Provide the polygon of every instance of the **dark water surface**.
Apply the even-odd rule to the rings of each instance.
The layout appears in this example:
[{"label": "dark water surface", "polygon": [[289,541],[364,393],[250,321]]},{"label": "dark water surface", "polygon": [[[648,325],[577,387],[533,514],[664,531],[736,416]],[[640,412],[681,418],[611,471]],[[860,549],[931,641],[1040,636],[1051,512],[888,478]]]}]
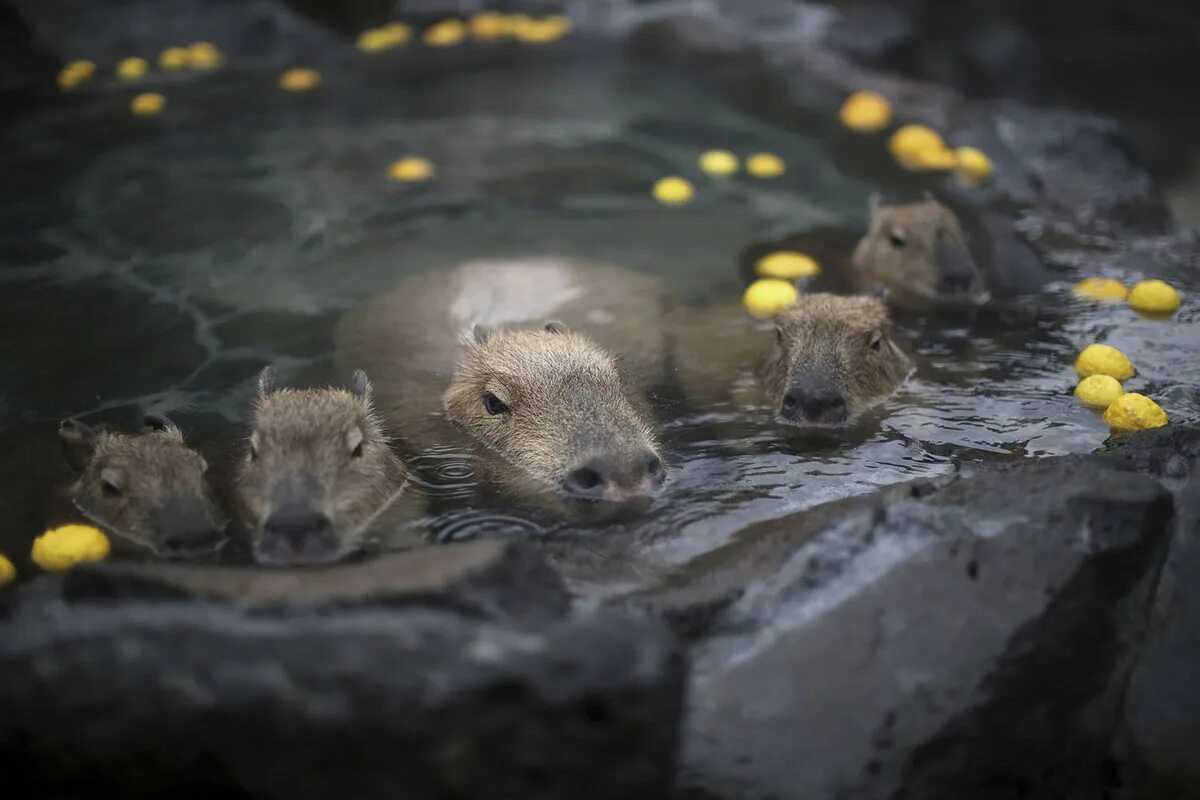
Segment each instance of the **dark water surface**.
[{"label": "dark water surface", "polygon": [[[0,458],[17,459],[15,442],[53,433],[51,422],[70,414],[130,427],[144,410],[171,414],[194,439],[234,437],[245,418],[255,374],[272,363],[285,383],[344,381],[333,369],[332,327],[339,314],[410,273],[479,257],[561,256],[594,259],[657,275],[682,304],[728,303],[740,294],[739,259],[753,245],[830,229],[855,237],[867,223],[867,197],[876,187],[909,192],[915,179],[872,169],[884,159],[865,159],[854,171],[838,168],[861,147],[831,125],[805,132],[757,120],[681,75],[566,46],[516,53],[481,64],[456,54],[418,62],[390,56],[369,61],[348,49],[324,56],[322,89],[300,96],[276,89],[277,68],[236,62],[215,73],[155,78],[169,105],[159,118],[135,118],[126,110],[132,90],[103,82],[75,95],[52,95],[6,117],[0,171]],[[435,540],[520,531],[564,534],[605,558],[637,563],[629,580],[720,545],[743,526],[891,482],[952,471],[959,462],[1024,458],[1093,450],[1107,437],[1106,425],[1072,398],[1074,354],[1095,340],[1126,351],[1140,372],[1126,386],[1156,398],[1174,422],[1200,421],[1200,309],[1187,285],[1184,308],[1169,322],[1144,321],[1124,305],[1100,306],[1073,300],[1068,288],[1077,275],[1062,274],[1042,291],[956,315],[906,315],[898,321],[920,356],[921,368],[900,392],[844,431],[804,433],[776,426],[770,410],[684,397],[676,385],[656,386],[655,405],[673,472],[661,497],[637,519],[583,527],[481,490],[476,468],[456,439],[413,458],[432,511],[416,525]],[[697,154],[712,147],[780,154],[790,169],[778,180],[708,179],[695,168]],[[648,193],[655,179],[681,173],[697,183],[697,199],[684,208],[664,209]],[[389,182],[386,167],[402,155],[422,155],[438,165],[435,180],[415,186]],[[1147,275],[1113,274],[1129,284]]]}]

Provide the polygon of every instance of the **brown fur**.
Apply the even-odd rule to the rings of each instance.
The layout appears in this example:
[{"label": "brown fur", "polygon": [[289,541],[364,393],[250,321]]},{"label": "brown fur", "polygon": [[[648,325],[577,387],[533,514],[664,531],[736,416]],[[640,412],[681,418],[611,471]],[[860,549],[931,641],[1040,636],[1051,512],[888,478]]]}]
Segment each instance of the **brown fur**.
[{"label": "brown fur", "polygon": [[221,546],[226,522],[204,477],[208,466],[202,456],[187,447],[178,428],[160,418],[147,418],[157,425],[134,435],[104,430],[95,431],[71,419],[59,427],[65,456],[80,474],[69,490],[69,496],[80,512],[118,537],[165,556],[170,550],[208,552]]},{"label": "brown fur", "polygon": [[358,548],[373,521],[394,502],[406,482],[406,469],[390,448],[388,436],[373,406],[370,386],[363,375],[359,392],[336,388],[302,389],[274,388],[269,370],[264,371],[255,408],[252,430],[237,481],[238,499],[257,556],[262,557],[266,524],[280,504],[281,493],[292,481],[303,480],[310,494],[303,499],[331,522],[336,545],[318,560],[332,560]]},{"label": "brown fur", "polygon": [[893,341],[886,308],[880,300],[865,296],[839,296],[828,294],[801,295],[797,304],[777,317],[777,343],[763,361],[759,373],[761,383],[780,409],[784,409],[785,397],[789,391],[814,380],[841,395],[850,416],[891,393],[908,375],[912,367],[910,359]]},{"label": "brown fur", "polygon": [[[497,331],[478,341],[471,339],[442,399],[447,416],[501,456],[546,484],[557,486],[572,469],[594,457],[617,452],[660,459],[654,433],[625,396],[620,375],[611,356],[588,339],[572,332],[543,331]],[[508,408],[508,413],[489,414],[483,400],[489,392]]]},{"label": "brown fur", "polygon": [[[765,393],[775,411],[782,413],[785,393],[803,379],[816,381],[841,393],[850,416],[892,392],[911,370],[911,360],[892,338],[885,305],[871,296],[802,295],[795,306],[768,323],[751,320],[740,306],[729,305],[680,310],[670,320],[675,342],[675,359],[682,384],[695,405],[719,411],[723,405],[749,406],[760,405]],[[880,332],[879,351],[870,348],[875,332]]]},{"label": "brown fur", "polygon": [[[554,258],[536,258],[498,261],[476,261],[412,276],[394,290],[377,296],[341,319],[336,334],[338,356],[344,365],[365,364],[375,377],[381,410],[418,449],[441,445],[435,421],[444,415],[512,464],[536,477],[539,485],[559,488],[564,475],[603,451],[617,463],[658,454],[657,442],[643,416],[635,410],[649,376],[661,371],[665,352],[661,324],[668,299],[659,282],[618,268]],[[514,403],[511,414],[500,420],[486,413],[482,398],[490,380]],[[558,334],[540,329],[548,319],[560,319],[576,333]],[[497,331],[476,343],[470,332],[477,323]],[[614,354],[621,359],[619,373]]]},{"label": "brown fur", "polygon": [[921,202],[883,207],[872,200],[870,228],[856,246],[851,260],[855,279],[860,290],[869,291],[881,285],[887,289],[889,300],[902,304],[932,300],[945,300],[961,302],[978,302],[986,298],[982,274],[967,248],[966,236],[955,214],[936,201],[929,199]]}]

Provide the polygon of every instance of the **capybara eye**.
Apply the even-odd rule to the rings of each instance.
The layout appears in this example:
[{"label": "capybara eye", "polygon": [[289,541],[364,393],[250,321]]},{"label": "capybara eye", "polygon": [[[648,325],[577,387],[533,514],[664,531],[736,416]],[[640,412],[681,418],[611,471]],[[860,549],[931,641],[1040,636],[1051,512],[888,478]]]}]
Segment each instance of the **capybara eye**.
[{"label": "capybara eye", "polygon": [[652,457],[647,463],[647,474],[652,476],[656,475],[662,466],[661,460],[657,457]]},{"label": "capybara eye", "polygon": [[778,345],[782,346],[783,342],[783,337],[782,330],[777,327],[775,331],[776,335],[776,340]]},{"label": "capybara eye", "polygon": [[906,239],[903,234],[893,231],[888,234],[889,241],[894,248],[899,249],[904,247],[906,243]]},{"label": "capybara eye", "polygon": [[493,394],[489,392],[484,394],[483,402],[486,410],[489,415],[496,415],[508,412],[510,408]]},{"label": "capybara eye", "polygon": [[249,456],[252,461],[256,461],[258,457],[257,447],[252,442],[249,446]]},{"label": "capybara eye", "polygon": [[121,496],[121,491],[119,487],[107,480],[101,480],[101,489],[102,493],[105,497],[114,498]]},{"label": "capybara eye", "polygon": [[883,339],[883,334],[879,331],[873,331],[870,337],[868,344],[870,349],[874,351],[880,351]]},{"label": "capybara eye", "polygon": [[353,449],[351,454],[353,458],[361,458],[363,455],[363,451],[364,443],[359,441],[359,444]]}]

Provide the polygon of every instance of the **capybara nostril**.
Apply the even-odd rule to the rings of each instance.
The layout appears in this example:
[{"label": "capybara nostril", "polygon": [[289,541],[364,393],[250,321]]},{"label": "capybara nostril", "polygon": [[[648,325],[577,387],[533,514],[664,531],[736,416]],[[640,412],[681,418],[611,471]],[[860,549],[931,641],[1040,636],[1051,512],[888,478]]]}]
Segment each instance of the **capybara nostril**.
[{"label": "capybara nostril", "polygon": [[213,553],[221,549],[228,542],[224,532],[217,528],[210,526],[199,526],[197,527],[187,527],[173,531],[164,537],[161,544],[162,554],[168,557],[182,557],[195,556]]},{"label": "capybara nostril", "polygon": [[564,488],[569,495],[583,499],[600,499],[619,502],[652,494],[664,482],[666,470],[659,456],[651,451],[645,450],[630,456],[603,456],[593,458],[567,475],[564,481]]},{"label": "capybara nostril", "polygon": [[272,514],[264,525],[264,532],[275,548],[281,548],[299,554],[315,554],[336,548],[336,541],[331,520],[325,515],[316,511],[283,511]]},{"label": "capybara nostril", "polygon": [[840,422],[846,418],[846,404],[840,393],[832,392],[815,392],[804,397],[801,402],[805,417],[810,421],[819,422]]},{"label": "capybara nostril", "polygon": [[564,487],[569,494],[577,497],[593,499],[601,497],[605,490],[610,470],[600,459],[594,459],[583,466],[574,470],[567,475],[564,481]]},{"label": "capybara nostril", "polygon": [[786,419],[797,421],[835,423],[844,421],[848,416],[846,401],[840,392],[832,389],[822,389],[807,391],[793,387],[785,394],[780,414]]}]

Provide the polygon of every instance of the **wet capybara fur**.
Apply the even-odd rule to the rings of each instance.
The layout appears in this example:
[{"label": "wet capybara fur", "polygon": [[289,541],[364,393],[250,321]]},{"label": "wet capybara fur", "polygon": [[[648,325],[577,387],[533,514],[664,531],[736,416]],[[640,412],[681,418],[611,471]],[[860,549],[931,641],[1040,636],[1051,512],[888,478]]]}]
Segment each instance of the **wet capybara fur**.
[{"label": "wet capybara fur", "polygon": [[339,360],[367,365],[375,376],[380,409],[412,445],[425,448],[439,444],[432,417],[449,419],[485,448],[479,455],[493,454],[559,497],[620,502],[648,497],[664,482],[665,466],[644,406],[645,383],[662,369],[664,346],[661,323],[667,298],[658,282],[617,268],[559,259],[470,262],[406,279],[397,289],[374,298],[342,319],[336,332]]},{"label": "wet capybara fur", "polygon": [[404,466],[392,450],[382,421],[373,408],[372,388],[364,372],[355,372],[350,388],[278,388],[269,366],[260,375],[250,434],[236,481],[237,502],[256,560],[266,564],[308,564],[332,562],[361,548],[373,522],[401,495],[408,476]]},{"label": "wet capybara fur", "polygon": [[769,404],[780,421],[801,426],[841,424],[894,391],[912,370],[912,361],[895,338],[883,300],[867,295],[844,296],[817,293],[801,295],[795,305],[768,322],[754,322],[742,308],[729,305],[680,311],[673,316],[674,352],[682,386],[696,405],[705,406]]},{"label": "wet capybara fur", "polygon": [[212,553],[224,546],[226,521],[204,476],[209,466],[202,456],[187,446],[178,427],[164,417],[149,414],[140,433],[130,434],[92,427],[71,418],[60,424],[59,433],[64,459],[78,475],[67,491],[70,500],[83,516],[112,535],[114,550],[147,550],[162,557],[193,557]]},{"label": "wet capybara fur", "polygon": [[858,291],[872,291],[881,286],[887,290],[889,302],[900,306],[938,304],[975,304],[986,301],[989,296],[982,272],[968,249],[966,236],[957,218],[951,210],[931,198],[919,202],[896,205],[881,205],[872,197],[870,227],[855,247],[851,260],[851,268]]}]

